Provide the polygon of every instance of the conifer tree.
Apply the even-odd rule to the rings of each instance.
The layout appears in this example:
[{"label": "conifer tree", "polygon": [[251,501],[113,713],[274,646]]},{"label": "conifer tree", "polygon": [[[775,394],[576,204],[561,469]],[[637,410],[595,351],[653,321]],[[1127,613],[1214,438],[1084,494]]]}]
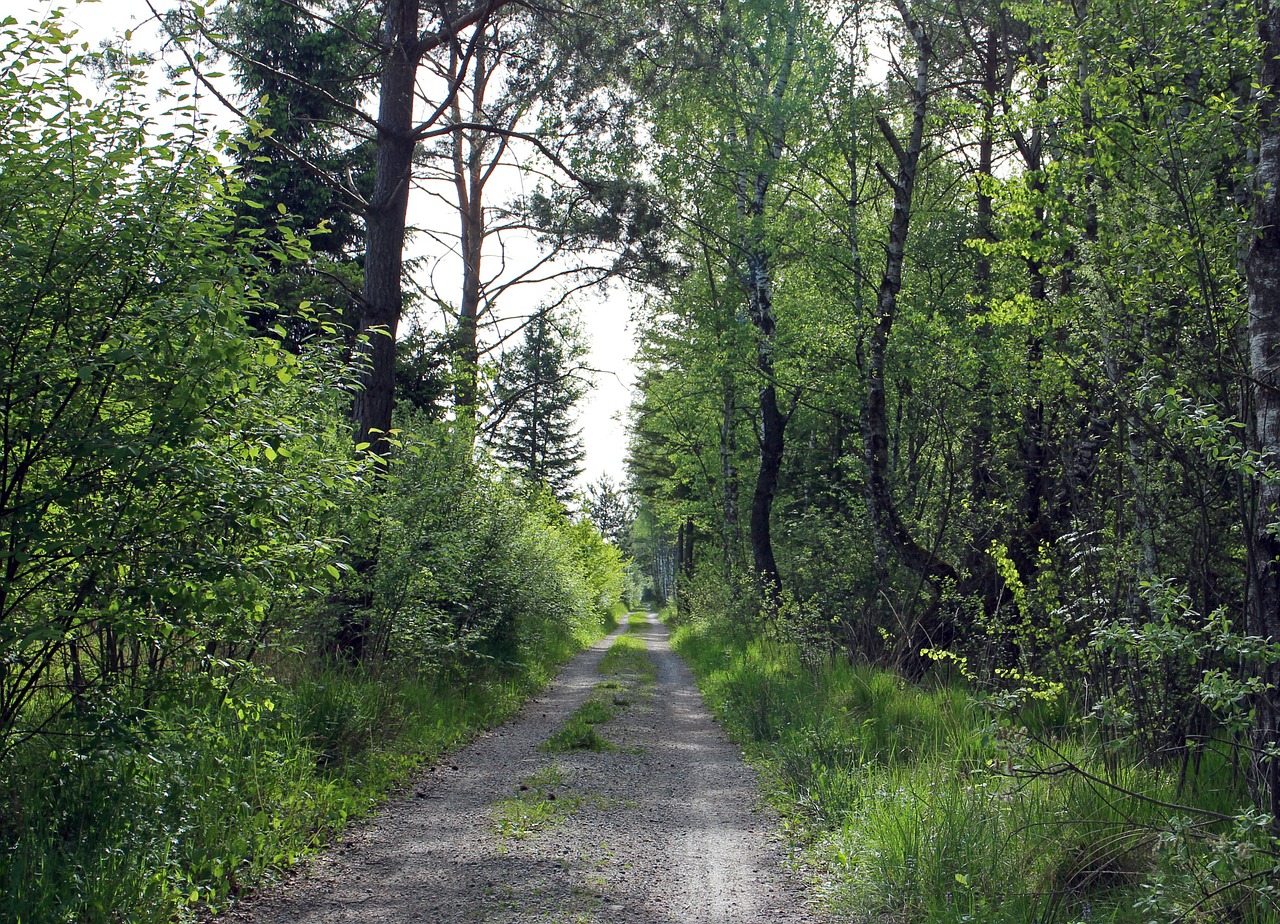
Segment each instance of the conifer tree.
[{"label": "conifer tree", "polygon": [[598,481],[587,486],[583,499],[583,511],[604,537],[620,548],[627,549],[631,524],[634,518],[634,512],[630,499],[623,488],[615,484],[608,474],[602,474]]},{"label": "conifer tree", "polygon": [[494,388],[495,409],[492,442],[497,457],[532,484],[543,483],[562,501],[569,496],[573,482],[581,473],[584,453],[579,429],[574,422],[574,407],[585,391],[580,360],[585,352],[577,330],[546,311],[537,313],[526,326],[521,344],[502,356]]}]

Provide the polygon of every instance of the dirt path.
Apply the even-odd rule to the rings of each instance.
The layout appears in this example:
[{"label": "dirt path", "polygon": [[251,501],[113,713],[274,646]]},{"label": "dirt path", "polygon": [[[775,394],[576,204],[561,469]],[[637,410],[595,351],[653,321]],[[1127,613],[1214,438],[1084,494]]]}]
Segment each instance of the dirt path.
[{"label": "dirt path", "polygon": [[[512,722],[484,736],[390,802],[378,816],[281,888],[263,894],[223,918],[269,924],[288,922],[501,922],[505,924],[584,924],[604,921],[643,924],[817,923],[796,880],[783,869],[779,842],[769,818],[756,810],[755,778],[706,710],[687,667],[668,647],[666,628],[651,617],[636,627],[656,671],[599,674],[605,651],[623,629],[573,661],[554,684]],[[616,715],[595,727],[609,749],[550,752],[541,748],[588,699],[603,704]]]}]

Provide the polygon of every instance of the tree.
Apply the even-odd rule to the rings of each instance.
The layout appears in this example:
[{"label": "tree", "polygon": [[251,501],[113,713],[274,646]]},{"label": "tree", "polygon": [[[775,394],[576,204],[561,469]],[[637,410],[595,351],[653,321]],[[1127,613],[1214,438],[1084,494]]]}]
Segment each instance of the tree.
[{"label": "tree", "polygon": [[580,361],[585,352],[576,329],[558,321],[549,311],[541,311],[526,324],[522,343],[501,358],[494,388],[494,410],[491,439],[498,457],[532,484],[545,484],[561,502],[569,498],[573,483],[580,473],[584,450],[574,419],[575,405],[585,392]]},{"label": "tree", "polygon": [[224,172],[196,126],[166,129],[148,120],[131,68],[116,75],[105,104],[84,97],[82,76],[95,58],[72,45],[56,14],[29,32],[0,21],[0,104],[7,116],[0,138],[0,250],[7,269],[0,283],[0,686],[0,762],[18,742],[71,715],[111,709],[130,698],[139,705],[171,683],[231,669],[270,629],[269,605],[321,580],[335,553],[328,513],[349,496],[354,470],[338,410],[354,378],[336,361],[331,338],[316,337],[296,353],[252,332],[245,320],[258,311],[275,311],[256,282],[263,269],[306,257],[306,241],[259,227],[237,208],[243,185]]},{"label": "tree", "polygon": [[[236,0],[218,14],[218,30],[228,36],[229,56],[240,88],[251,100],[245,111],[253,127],[237,150],[237,161],[251,178],[250,186],[264,205],[284,204],[289,217],[306,229],[325,228],[314,240],[313,253],[350,258],[364,247],[360,213],[346,197],[335,194],[329,178],[345,178],[352,189],[366,192],[374,163],[365,125],[353,114],[375,88],[369,44],[362,38],[376,31],[368,5],[360,0],[333,0],[313,5],[318,14],[283,0]],[[267,209],[265,218],[273,220],[274,209]]]},{"label": "tree", "polygon": [[[1274,470],[1280,457],[1280,3],[1270,0],[1259,22],[1261,37],[1260,99],[1258,111],[1261,134],[1258,159],[1253,180],[1253,235],[1247,251],[1249,366],[1257,449],[1267,466],[1254,481],[1254,522],[1250,537],[1248,632],[1271,645],[1280,641],[1280,479]],[[1261,683],[1254,696],[1253,775],[1260,807],[1271,815],[1274,827],[1280,829],[1280,662],[1270,657],[1256,667]]]},{"label": "tree", "polygon": [[[676,17],[671,54],[683,72],[654,107],[656,171],[667,189],[667,204],[685,238],[681,245],[688,265],[705,269],[715,315],[724,343],[739,343],[734,327],[751,331],[750,380],[757,393],[758,461],[749,517],[752,570],[768,610],[776,610],[783,589],[772,534],[773,511],[786,448],[785,431],[798,396],[793,389],[780,388],[784,336],[779,332],[780,308],[777,278],[785,237],[782,203],[808,140],[803,130],[824,76],[820,63],[824,31],[813,8],[802,0],[778,0],[730,7],[698,6]],[[737,475],[736,452],[737,381],[727,368],[720,378],[721,460],[726,559],[731,558],[736,522]]]},{"label": "tree", "polygon": [[598,481],[587,486],[583,504],[583,511],[603,537],[622,550],[627,548],[630,528],[634,515],[631,502],[623,490],[612,481],[608,474],[603,474]]},{"label": "tree", "polygon": [[[353,114],[374,88],[369,49],[361,37],[374,31],[367,5],[358,0],[330,1],[316,6],[322,15],[281,0],[236,0],[218,13],[218,29],[228,36],[229,55],[239,87],[249,100],[244,113],[250,120],[234,153],[250,188],[243,207],[270,228],[286,222],[292,232],[310,235],[312,260],[277,271],[271,295],[284,309],[275,315],[250,319],[264,333],[296,316],[296,308],[303,300],[331,308],[334,319],[353,329],[359,324],[360,256],[364,248],[362,215],[350,197],[334,191],[330,178],[343,177],[352,189],[367,197],[371,188],[374,146]],[[290,332],[294,340],[307,337],[309,329]]]},{"label": "tree", "polygon": [[[458,85],[425,83],[440,96],[423,100],[419,91],[419,69],[428,55],[456,55],[469,68],[484,40],[484,25],[511,0],[479,0],[461,9],[445,3],[433,8],[429,24],[424,26],[422,0],[371,0],[364,6],[377,14],[360,16],[358,22],[366,31],[352,38],[366,53],[377,97],[375,114],[320,87],[320,97],[344,114],[373,146],[372,182],[366,194],[347,176],[336,176],[282,140],[266,141],[318,179],[363,216],[365,229],[358,354],[365,370],[354,402],[355,442],[380,458],[387,457],[395,396],[396,336],[404,308],[404,246],[415,151],[423,141],[459,130],[445,121]],[[225,95],[204,71],[205,56],[191,48],[190,35],[198,34],[220,51],[245,60],[215,27],[202,4],[191,3],[170,23],[189,70],[229,109],[248,121],[248,114]],[[307,16],[327,23],[328,6],[305,8]],[[271,70],[288,83],[306,83],[302,76]]]}]

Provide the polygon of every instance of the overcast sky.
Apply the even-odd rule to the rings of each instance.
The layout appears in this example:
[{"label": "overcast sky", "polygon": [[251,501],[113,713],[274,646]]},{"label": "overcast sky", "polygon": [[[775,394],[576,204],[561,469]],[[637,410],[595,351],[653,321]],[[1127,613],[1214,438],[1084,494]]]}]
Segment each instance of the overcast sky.
[{"label": "overcast sky", "polygon": [[[617,482],[623,479],[627,438],[626,419],[634,377],[634,342],[629,320],[628,294],[615,287],[607,297],[593,290],[576,297],[578,313],[591,350],[585,363],[597,371],[579,410],[586,456],[583,484],[596,480],[606,472]],[[95,43],[127,29],[136,29],[133,41],[140,47],[155,47],[159,39],[153,26],[147,24],[152,16],[145,0],[83,0],[79,3],[44,0],[0,0],[0,11],[8,11],[22,18],[36,18],[58,5],[68,9],[68,20],[82,28],[82,38]],[[549,290],[530,289],[509,294],[521,303],[501,306],[505,315],[534,309],[540,301],[552,296]],[[426,226],[442,218],[438,204],[433,208],[420,191],[411,204],[410,223]],[[453,261],[446,258],[438,264],[434,282],[446,292]],[[424,234],[414,245],[418,254],[437,255]],[[513,170],[507,187],[514,191],[518,183]],[[152,0],[158,10],[167,6],[167,0]]]}]

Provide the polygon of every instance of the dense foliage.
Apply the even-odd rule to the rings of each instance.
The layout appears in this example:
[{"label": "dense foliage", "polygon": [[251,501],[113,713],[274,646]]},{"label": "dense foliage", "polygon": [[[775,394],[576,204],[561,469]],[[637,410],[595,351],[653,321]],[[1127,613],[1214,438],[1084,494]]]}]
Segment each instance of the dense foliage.
[{"label": "dense foliage", "polygon": [[[1035,920],[1276,920],[1280,867],[1280,59],[1280,1],[1182,0],[748,0],[734,4],[588,1],[574,14],[512,3],[237,0],[215,8],[184,1],[167,19],[177,60],[171,110],[152,119],[138,89],[144,60],[78,43],[56,13],[34,27],[0,24],[0,804],[0,904],[20,920],[170,919],[203,899],[217,904],[373,802],[358,780],[385,780],[503,711],[597,629],[627,592],[622,546],[686,623],[680,639],[730,728],[754,751],[849,913],[914,921]],[[645,288],[628,499],[602,480],[575,523],[562,507],[579,472],[577,348],[541,310],[494,371],[492,407],[482,408],[484,343],[498,297],[544,272],[556,306],[591,281],[622,273]],[[444,336],[420,327],[397,339],[420,264],[405,257],[409,192],[420,182],[447,191],[460,267],[457,298],[416,285],[449,319]],[[229,60],[249,103],[239,131],[211,137],[195,114],[194,94],[218,89],[208,54]],[[501,234],[534,234],[545,248],[529,270],[507,272]],[[514,160],[531,188],[500,209],[485,184]],[[475,447],[487,426],[498,461]]]},{"label": "dense foliage", "polygon": [[[7,921],[170,921],[204,901],[216,905],[317,844],[350,816],[367,811],[399,774],[509,712],[560,661],[597,635],[624,591],[621,557],[589,524],[572,522],[557,501],[517,483],[473,450],[470,431],[407,415],[392,457],[375,465],[352,449],[349,408],[359,374],[330,305],[272,302],[283,276],[308,266],[313,248],[272,203],[259,201],[230,164],[243,139],[207,136],[181,94],[154,119],[137,87],[143,62],[90,51],[55,14],[38,24],[0,23],[0,246],[6,269],[0,284],[0,556],[0,906]],[[94,92],[87,75],[97,70],[111,79]]]},{"label": "dense foliage", "polygon": [[[701,5],[670,19],[663,59],[638,63],[629,77],[650,104],[648,169],[656,180],[678,271],[649,303],[631,466],[646,534],[636,554],[684,583],[674,596],[687,616],[729,616],[767,636],[801,640],[800,660],[871,662],[922,679],[940,658],[957,681],[981,692],[996,717],[1037,696],[1063,702],[1073,720],[1040,735],[1078,734],[1114,756],[1102,785],[1120,785],[1135,764],[1153,777],[1182,766],[1184,785],[1170,806],[1235,793],[1241,848],[1276,867],[1276,641],[1273,619],[1275,446],[1268,435],[1274,357],[1257,330],[1278,306],[1259,297],[1259,243],[1247,276],[1239,258],[1275,188],[1253,180],[1254,150],[1269,150],[1271,87],[1260,74],[1259,12],[1251,5],[1131,0],[829,4],[768,0],[729,6]],[[1195,841],[1171,808],[1162,816],[1170,842]],[[904,920],[953,920],[942,911],[913,911]],[[1218,769],[1212,782],[1184,771],[1203,762]],[[1205,872],[1201,899],[1223,884]],[[1268,885],[1258,914],[1275,914]]]}]

